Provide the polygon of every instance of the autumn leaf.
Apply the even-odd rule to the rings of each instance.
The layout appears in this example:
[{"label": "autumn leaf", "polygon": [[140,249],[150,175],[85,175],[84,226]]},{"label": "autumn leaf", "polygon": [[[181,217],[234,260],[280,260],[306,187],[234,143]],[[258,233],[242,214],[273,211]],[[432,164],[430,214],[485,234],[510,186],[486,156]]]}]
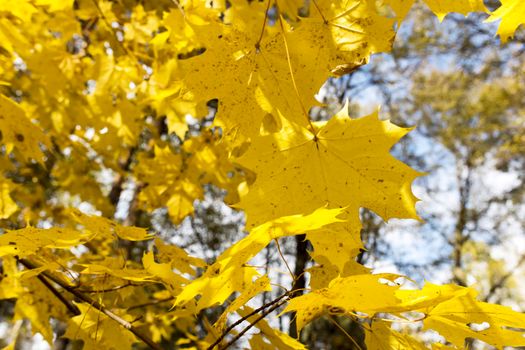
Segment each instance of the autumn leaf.
[{"label": "autumn leaf", "polygon": [[231,303],[228,306],[217,320],[213,326],[221,333],[223,332],[226,327],[226,324],[228,315],[236,311],[242,307],[247,304],[247,302],[259,294],[265,292],[273,290],[272,289],[270,284],[270,280],[267,275],[260,277],[249,286]]},{"label": "autumn leaf", "polygon": [[84,229],[93,234],[105,237],[115,235],[120,238],[131,241],[140,241],[152,239],[155,237],[148,233],[146,229],[132,226],[124,226],[114,222],[106,218],[92,215],[88,215],[76,210],[71,209],[69,212],[77,222],[84,226]]},{"label": "autumn leaf", "polygon": [[7,146],[6,150],[9,155],[15,148],[23,157],[27,162],[31,159],[41,162],[45,160],[44,154],[39,146],[41,144],[50,150],[51,144],[46,135],[35,125],[27,118],[25,112],[19,105],[3,95],[0,95],[0,131],[3,137],[1,142]]},{"label": "autumn leaf", "polygon": [[[184,79],[189,91],[185,98],[219,99],[219,111],[214,124],[223,128],[226,138],[236,145],[248,138],[258,135],[264,118],[272,114],[274,118],[279,114],[300,125],[307,126],[306,110],[317,103],[313,97],[333,70],[341,75],[365,63],[371,54],[390,50],[393,36],[393,20],[378,16],[372,1],[348,1],[341,4],[325,1],[319,1],[321,15],[317,13],[311,18],[303,18],[294,28],[281,21],[277,27],[266,26],[265,3],[253,2],[248,5],[238,2],[225,12],[225,23],[214,23],[193,27],[206,48],[204,53],[188,60],[186,67],[188,73]],[[221,71],[221,79],[211,80],[207,78]],[[326,16],[327,24],[321,16]]]},{"label": "autumn leaf", "polygon": [[294,311],[297,313],[297,330],[301,329],[313,320],[326,314],[352,314],[358,311],[373,316],[376,312],[388,311],[398,305],[401,301],[394,295],[397,288],[379,282],[380,278],[389,276],[366,274],[333,279],[327,288],[319,289],[307,294],[292,299],[283,312],[284,313]]},{"label": "autumn leaf", "polygon": [[[440,22],[450,13],[458,13],[466,15],[472,12],[488,12],[482,0],[422,0],[438,18]],[[383,3],[389,5],[394,11],[399,20],[403,20],[414,4],[415,0],[383,0]]]},{"label": "autumn leaf", "polygon": [[257,174],[257,179],[250,187],[247,195],[242,198],[238,206],[246,211],[248,218],[248,226],[253,226],[280,216],[311,212],[319,207],[342,208],[351,216],[356,216],[359,207],[364,207],[372,210],[386,220],[393,218],[410,218],[417,219],[415,208],[416,197],[411,193],[411,183],[420,173],[410,168],[390,155],[388,150],[411,129],[399,128],[388,121],[379,121],[377,112],[359,119],[350,119],[344,109],[327,122],[317,124],[314,132],[296,124],[285,124],[280,132],[254,139],[247,153],[239,159],[239,163]]},{"label": "autumn leaf", "polygon": [[421,342],[408,335],[396,331],[391,328],[392,324],[379,320],[374,320],[370,326],[365,326],[366,335],[365,340],[367,350],[382,350],[386,349],[409,350],[427,350],[428,348]]},{"label": "autumn leaf", "polygon": [[514,36],[514,33],[520,25],[525,24],[525,3],[520,0],[501,0],[501,6],[493,12],[491,13],[490,17],[486,19],[486,22],[493,22],[501,19],[501,21],[497,33],[500,37],[502,42],[504,43]]},{"label": "autumn leaf", "polygon": [[89,234],[84,234],[71,229],[56,227],[48,229],[41,229],[29,226],[23,229],[8,231],[0,236],[0,256],[4,256],[9,255],[23,257],[35,254],[41,249],[46,248],[65,249],[69,249],[74,246],[82,244],[90,240],[93,236]]},{"label": "autumn leaf", "polygon": [[136,342],[135,336],[119,324],[92,306],[84,304],[79,304],[76,306],[80,309],[81,314],[73,317],[69,320],[67,330],[63,337],[73,340],[82,340],[84,350],[94,350],[102,348],[113,350],[126,350],[131,349],[132,344]]},{"label": "autumn leaf", "polygon": [[331,223],[341,221],[337,217],[342,211],[338,209],[329,210],[322,208],[309,215],[299,215],[284,217],[268,222],[253,229],[249,235],[237,242],[219,256],[215,262],[209,266],[202,276],[186,285],[175,301],[175,306],[181,306],[187,303],[197,296],[201,296],[197,304],[197,311],[223,302],[235,291],[243,291],[252,285],[252,278],[258,275],[257,270],[246,264],[273,240],[281,237],[301,234],[309,230],[315,230]]},{"label": "autumn leaf", "polygon": [[13,188],[14,184],[8,179],[4,179],[0,177],[0,219],[4,219],[8,218],[18,210],[18,206],[16,204],[13,200],[10,194]]},{"label": "autumn leaf", "polygon": [[[306,347],[297,340],[291,337],[287,334],[271,327],[265,320],[262,320],[254,325],[259,329],[261,334],[264,338],[268,340],[272,347],[267,349],[294,350],[306,350]],[[254,311],[253,309],[248,306],[244,306],[242,309],[237,311],[242,317],[247,317],[248,322],[255,320],[254,319],[258,316],[253,314],[250,318],[246,316]],[[262,338],[260,342],[257,338],[254,344],[261,344]],[[264,342],[263,344],[269,344]]]},{"label": "autumn leaf", "polygon": [[[429,311],[423,322],[425,329],[432,329],[438,332],[457,347],[462,347],[466,338],[475,338],[501,349],[506,346],[518,347],[525,345],[524,326],[525,328],[525,315],[510,308],[500,305],[486,303],[476,300],[476,292],[470,289],[469,293],[450,299],[438,304]],[[474,328],[473,324],[480,326],[479,330]]]}]

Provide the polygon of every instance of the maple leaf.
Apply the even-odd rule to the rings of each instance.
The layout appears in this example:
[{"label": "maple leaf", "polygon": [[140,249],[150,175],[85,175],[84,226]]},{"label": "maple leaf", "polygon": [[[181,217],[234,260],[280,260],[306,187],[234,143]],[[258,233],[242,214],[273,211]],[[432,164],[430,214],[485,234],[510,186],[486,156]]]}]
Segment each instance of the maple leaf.
[{"label": "maple leaf", "polygon": [[[449,14],[453,12],[465,15],[472,12],[483,12],[487,13],[488,11],[483,2],[483,0],[422,0],[438,18],[440,22]],[[398,20],[402,21],[414,4],[415,0],[383,0],[383,3],[388,5],[392,8],[396,15]]]},{"label": "maple leaf", "polygon": [[[166,145],[162,147],[155,144],[153,159],[144,154],[139,155],[140,163],[135,169],[135,175],[145,184],[139,195],[139,202],[146,208],[151,210],[160,206],[167,206],[169,214],[174,222],[179,222],[188,215],[192,215],[194,211],[193,203],[195,199],[202,199],[204,194],[202,186],[206,184],[212,184],[220,188],[227,190],[229,195],[236,196],[236,187],[240,180],[239,176],[230,176],[236,173],[236,169],[228,158],[228,153],[224,144],[220,144],[216,135],[211,130],[204,130],[200,136],[191,138],[185,141],[180,152],[174,152]],[[158,177],[158,173],[162,173],[166,176]]]},{"label": "maple leaf", "polygon": [[51,143],[41,130],[28,119],[23,109],[16,103],[5,96],[0,94],[0,131],[2,135],[2,141],[6,146],[7,153],[11,153],[15,149],[27,160],[33,159],[42,162],[45,158],[43,153],[40,148],[40,144],[44,145],[51,150]]},{"label": "maple leaf", "polygon": [[309,253],[315,261],[321,264],[332,264],[344,275],[353,274],[356,270],[362,274],[362,265],[356,264],[353,259],[359,254],[363,246],[360,236],[361,230],[361,224],[357,215],[345,215],[346,222],[330,224],[318,230],[310,231],[306,233],[306,239],[312,244],[314,251]]},{"label": "maple leaf", "polygon": [[84,275],[107,275],[115,277],[120,279],[137,282],[143,282],[154,281],[155,279],[154,275],[145,270],[141,269],[137,269],[118,266],[112,266],[117,264],[112,259],[108,259],[110,263],[104,262],[97,264],[79,264],[79,266],[83,266],[84,268],[80,273]]},{"label": "maple leaf", "polygon": [[14,184],[10,180],[6,179],[0,177],[0,219],[4,219],[8,218],[18,210],[18,207],[11,197],[10,192],[12,191]]},{"label": "maple leaf", "polygon": [[88,215],[74,209],[70,209],[68,212],[77,222],[84,226],[85,229],[95,235],[98,235],[102,237],[111,237],[114,235],[122,239],[133,241],[140,241],[154,239],[153,235],[149,234],[145,228],[130,226],[124,226],[103,217]]},{"label": "maple leaf", "polygon": [[165,244],[161,239],[157,238],[155,240],[155,246],[158,252],[157,256],[158,260],[162,263],[170,263],[172,268],[176,269],[182,273],[194,274],[196,273],[195,268],[202,268],[207,265],[205,261],[199,258],[191,256],[183,249],[175,245]]},{"label": "maple leaf", "polygon": [[142,259],[145,271],[151,274],[162,281],[162,282],[173,295],[177,295],[181,289],[181,285],[186,284],[188,281],[181,276],[174,273],[169,263],[158,263],[154,261],[154,257],[152,252],[147,252],[149,253],[145,253]]},{"label": "maple leaf", "polygon": [[[390,50],[393,37],[393,21],[377,14],[372,0],[335,3],[327,1],[320,1],[320,10],[328,16],[328,22],[317,14],[311,18],[304,18],[297,24],[297,28],[289,26],[281,18],[278,27],[265,26],[265,4],[253,1],[248,5],[242,2],[236,2],[225,13],[225,23],[211,23],[204,26],[193,26],[207,49],[204,53],[185,62],[188,73],[183,80],[191,93],[188,98],[219,99],[219,110],[214,123],[223,128],[227,139],[237,145],[246,139],[259,134],[261,124],[265,117],[281,115],[300,125],[307,125],[306,111],[312,106],[317,104],[313,96],[335,69],[341,74],[365,63],[371,54]],[[217,72],[221,72],[220,79],[208,79]]]},{"label": "maple leaf", "polygon": [[35,7],[30,0],[22,0],[14,2],[7,0],[0,0],[0,12],[6,12],[11,14],[19,18],[25,22],[29,22],[32,15],[38,12],[38,11]]},{"label": "maple leaf", "polygon": [[[467,289],[465,293],[456,297],[446,300],[430,308],[430,311],[426,312],[426,316],[423,323],[425,329],[432,329],[438,332],[450,342],[458,347],[462,347],[466,338],[475,338],[501,349],[505,346],[519,347],[525,345],[524,329],[525,325],[525,314],[512,310],[511,308],[500,305],[486,303],[476,300],[476,294],[478,293],[471,289]],[[480,330],[475,330],[470,326],[475,323],[483,328]],[[488,327],[483,326],[488,323]]]},{"label": "maple leaf", "polygon": [[[271,35],[266,28],[261,40],[258,30],[249,30],[257,26],[261,31],[265,22],[265,4],[258,2],[251,2],[249,6],[251,10],[247,12],[243,6],[233,6],[228,12],[231,23],[225,24],[218,22],[199,27],[195,26],[195,30],[205,43],[206,51],[201,55],[182,62],[188,72],[184,79],[187,89],[193,94],[189,97],[206,100],[219,98],[219,111],[214,121],[216,125],[222,127],[225,133],[225,137],[236,145],[253,135],[257,135],[262,121],[265,115],[273,113],[277,110],[283,110],[292,116],[299,116],[296,122],[305,123],[300,105],[295,96],[288,93],[293,87],[286,55],[283,56],[285,49],[281,34],[273,28]],[[314,101],[311,95],[305,94],[304,104],[310,104]],[[220,79],[208,79],[220,72]],[[241,17],[244,12],[248,17]]]},{"label": "maple leaf", "polygon": [[365,326],[366,335],[365,340],[367,350],[382,350],[386,349],[409,350],[428,350],[428,348],[421,342],[408,335],[401,333],[390,328],[391,324],[380,320],[374,320],[369,327]]},{"label": "maple leaf", "polygon": [[184,305],[197,296],[201,295],[197,305],[197,311],[223,302],[235,291],[242,291],[252,284],[253,277],[258,275],[257,270],[245,264],[263,249],[274,239],[286,236],[301,234],[310,230],[315,230],[331,223],[341,221],[336,217],[343,212],[339,209],[327,209],[321,208],[307,216],[299,215],[283,217],[270,221],[251,230],[250,234],[233,245],[219,256],[214,264],[209,266],[203,275],[186,286],[178,296],[175,302],[176,307]]},{"label": "maple leaf", "polygon": [[17,260],[11,256],[4,256],[2,259],[2,277],[0,280],[0,299],[16,299],[16,304],[14,310],[14,320],[19,320],[26,319],[30,321],[33,334],[40,333],[47,342],[51,345],[53,340],[53,329],[50,323],[50,318],[65,320],[67,317],[67,309],[43,283],[35,278],[38,273],[34,273],[20,272],[17,265]]},{"label": "maple leaf", "polygon": [[61,320],[66,320],[68,315],[67,310],[64,305],[41,281],[34,278],[25,280],[22,284],[24,291],[18,295],[14,312],[14,320],[19,320],[26,319],[30,321],[33,334],[40,333],[49,345],[53,344],[53,329],[50,321],[51,317]]},{"label": "maple leaf", "polygon": [[361,1],[316,1],[316,7],[312,8],[310,17],[302,18],[297,27],[285,35],[290,38],[290,50],[297,59],[297,63],[305,69],[294,75],[302,93],[313,93],[317,91],[308,91],[304,87],[311,87],[318,90],[330,75],[343,75],[368,62],[371,54],[391,51],[394,38],[394,20],[379,15],[374,1],[367,0]]},{"label": "maple leaf", "polygon": [[397,288],[385,284],[379,283],[379,278],[386,278],[390,279],[390,276],[382,275],[363,274],[342,278],[337,278],[331,281],[330,285],[326,288],[316,290],[310,293],[292,299],[282,313],[297,311],[297,327],[298,331],[311,321],[325,314],[335,314],[333,313],[351,314],[357,311],[371,315],[381,311],[386,312],[398,306],[401,301],[394,295]]},{"label": "maple leaf", "polygon": [[245,305],[250,300],[257,295],[263,292],[272,290],[268,276],[264,275],[253,282],[253,284],[249,286],[231,303],[228,306],[217,320],[213,326],[220,332],[222,333],[226,327],[227,317],[230,313],[234,312]]},{"label": "maple leaf", "polygon": [[48,229],[41,229],[29,226],[23,229],[8,231],[0,236],[0,256],[4,256],[9,255],[23,257],[35,254],[42,248],[68,249],[74,246],[82,244],[90,240],[94,235],[84,234],[71,229],[56,227]]},{"label": "maple leaf", "polygon": [[483,0],[460,0],[462,1],[454,0],[423,0],[426,4],[437,17],[442,22],[446,15],[453,12],[458,13],[465,15],[471,12],[482,12],[487,13],[488,11],[483,2]]},{"label": "maple leaf", "polygon": [[[265,349],[294,350],[306,350],[306,347],[297,340],[289,336],[289,335],[271,327],[271,326],[263,319],[253,325],[260,330],[260,334],[264,336],[270,343],[273,347],[263,347],[260,349]],[[254,311],[253,309],[248,306],[244,306],[244,307],[236,312],[243,317],[247,317],[247,321],[252,322],[258,317],[257,314],[248,317],[247,316]],[[265,342],[255,340],[256,344],[262,344],[264,346]],[[255,349],[259,349],[258,347],[252,347]]]},{"label": "maple leaf", "polygon": [[520,25],[525,24],[525,3],[521,0],[501,0],[501,6],[493,12],[491,14],[486,20],[486,22],[492,22],[501,19],[497,32],[504,44],[508,39],[513,37],[515,31]]},{"label": "maple leaf", "polygon": [[356,217],[360,207],[369,208],[386,220],[393,218],[417,218],[415,207],[416,198],[411,191],[411,184],[414,179],[422,174],[410,168],[390,155],[388,150],[411,129],[397,127],[388,121],[379,121],[377,112],[359,119],[350,119],[344,108],[327,122],[317,124],[315,133],[301,126],[291,123],[283,125],[282,130],[277,133],[254,139],[250,148],[237,162],[256,173],[258,179],[250,186],[248,194],[243,196],[238,206],[246,211],[248,218],[248,226],[253,226],[280,216],[311,212],[319,207],[344,208],[350,216]]},{"label": "maple leaf", "polygon": [[73,317],[69,320],[64,337],[73,340],[82,340],[84,350],[97,350],[101,348],[111,350],[124,350],[131,349],[132,344],[136,342],[136,338],[132,333],[128,331],[118,323],[111,319],[100,311],[90,305],[79,303],[77,306],[81,312],[81,314]]}]

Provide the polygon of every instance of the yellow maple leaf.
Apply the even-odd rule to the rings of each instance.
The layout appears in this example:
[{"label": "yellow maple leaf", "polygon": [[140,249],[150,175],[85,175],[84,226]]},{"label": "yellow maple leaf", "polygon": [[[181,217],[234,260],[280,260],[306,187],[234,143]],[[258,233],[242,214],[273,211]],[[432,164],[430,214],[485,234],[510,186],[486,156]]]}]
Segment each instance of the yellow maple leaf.
[{"label": "yellow maple leaf", "polygon": [[341,221],[336,217],[341,214],[343,210],[337,209],[332,210],[321,208],[307,216],[299,215],[278,218],[253,229],[249,235],[237,242],[218,257],[216,262],[209,266],[203,275],[186,286],[177,297],[175,305],[180,306],[185,304],[197,296],[201,295],[197,305],[198,310],[223,302],[235,291],[242,291],[252,284],[253,277],[258,275],[257,270],[245,264],[255,256],[274,239],[281,237],[301,234],[310,230],[315,230],[331,223]]},{"label": "yellow maple leaf", "polygon": [[111,319],[93,306],[80,303],[77,306],[82,314],[72,317],[68,322],[66,331],[63,337],[73,340],[83,340],[83,350],[97,350],[101,349],[116,350],[127,350],[131,349],[132,344],[137,341],[134,335],[114,320]]},{"label": "yellow maple leaf", "polygon": [[306,237],[310,242],[315,250],[309,254],[316,262],[324,264],[328,263],[334,265],[338,271],[342,273],[346,271],[347,274],[351,274],[351,270],[360,270],[353,259],[358,255],[363,247],[361,239],[361,224],[357,215],[345,215],[346,222],[342,223],[336,223],[325,226],[321,229],[307,232]]},{"label": "yellow maple leaf", "polygon": [[29,226],[23,229],[8,231],[0,236],[0,256],[13,255],[21,257],[32,255],[39,251],[40,249],[45,248],[68,249],[74,246],[84,243],[92,238],[92,235],[81,233],[72,229],[56,227],[48,229],[41,229]]},{"label": "yellow maple leaf", "polygon": [[195,270],[194,267],[198,267],[202,268],[206,266],[206,262],[199,258],[191,256],[183,249],[175,245],[165,244],[161,239],[157,238],[155,240],[155,246],[158,252],[157,256],[158,260],[162,263],[169,263],[171,267],[176,269],[182,273],[195,274]]},{"label": "yellow maple leaf", "polygon": [[[300,64],[304,69],[294,74],[302,93],[315,93],[331,74],[342,75],[350,72],[360,66],[367,63],[371,54],[390,51],[394,38],[394,20],[379,15],[374,1],[369,0],[355,1],[324,1],[316,1],[316,7],[311,9],[311,16],[302,19],[295,29],[286,34],[289,39],[290,51],[296,58],[296,64]],[[307,90],[309,86],[313,90]]]},{"label": "yellow maple leaf", "polygon": [[257,179],[250,187],[248,193],[242,197],[238,206],[247,212],[249,227],[281,216],[311,212],[320,207],[345,208],[348,214],[355,217],[361,207],[369,208],[386,220],[393,218],[418,218],[415,209],[416,198],[411,191],[411,183],[418,176],[423,175],[389,155],[390,148],[411,129],[397,127],[388,121],[380,121],[377,113],[357,119],[350,119],[344,109],[325,123],[320,123],[315,133],[301,126],[290,123],[283,125],[282,131],[254,139],[248,151],[239,159],[239,163],[257,174]]},{"label": "yellow maple leaf", "polygon": [[[259,329],[261,334],[271,343],[272,347],[267,347],[268,349],[291,350],[306,350],[306,347],[297,340],[293,338],[287,334],[271,327],[268,322],[262,319],[253,325]],[[247,317],[248,322],[252,323],[259,316],[256,314],[249,317],[246,316],[255,310],[246,306],[236,312],[243,317]],[[258,347],[254,347],[254,349],[259,349]],[[256,340],[257,344],[261,343]]]},{"label": "yellow maple leaf", "polygon": [[149,273],[159,279],[165,285],[172,295],[177,295],[181,288],[181,285],[187,283],[187,280],[181,276],[174,273],[172,269],[170,264],[166,263],[159,263],[155,262],[153,252],[149,252],[144,254],[142,260],[145,271]]},{"label": "yellow maple leaf", "polygon": [[10,192],[12,191],[14,184],[10,180],[6,179],[0,177],[0,219],[4,219],[8,218],[18,210],[18,207],[11,197]]},{"label": "yellow maple leaf", "polygon": [[398,306],[401,301],[394,295],[397,288],[385,284],[379,283],[379,278],[384,277],[390,278],[390,276],[365,274],[363,275],[356,275],[332,280],[328,288],[319,289],[307,294],[292,299],[283,312],[284,313],[292,311],[297,311],[297,326],[298,330],[302,329],[304,326],[313,320],[325,314],[351,314],[357,311],[371,315],[380,312],[386,312]]},{"label": "yellow maple leaf", "polygon": [[[197,98],[207,101],[215,98],[219,98],[219,111],[214,121],[216,125],[222,127],[226,138],[236,145],[248,138],[259,133],[261,123],[265,115],[281,109],[285,111],[287,115],[298,116],[297,123],[304,122],[300,105],[294,95],[287,93],[293,90],[288,63],[282,52],[285,52],[284,43],[279,33],[273,28],[272,34],[265,34],[259,43],[259,31],[249,29],[256,26],[262,28],[265,18],[264,14],[265,4],[253,1],[249,6],[252,11],[246,11],[238,6],[230,8],[228,15],[233,23],[225,24],[218,22],[196,27],[196,31],[206,45],[206,51],[202,54],[182,62],[189,73],[183,78],[189,92],[185,94],[185,98],[193,99]],[[303,103],[310,105],[314,99],[305,93]],[[208,79],[220,72],[220,79]],[[249,16],[243,17],[238,13],[244,13]]]},{"label": "yellow maple leaf", "polygon": [[446,15],[452,12],[460,13],[466,15],[471,12],[488,12],[482,0],[423,0],[431,10],[438,18],[441,22]]},{"label": "yellow maple leaf", "polygon": [[[511,308],[500,305],[487,303],[476,300],[476,293],[473,289],[468,289],[469,292],[447,300],[440,303],[427,312],[423,323],[425,329],[432,329],[438,332],[450,342],[458,347],[462,347],[466,338],[475,338],[501,349],[506,346],[510,346],[514,347],[525,346],[525,338],[524,334],[525,320],[525,314],[512,310]],[[470,325],[475,324],[481,327],[478,331]]]},{"label": "yellow maple leaf", "polygon": [[[183,78],[189,92],[183,95],[189,99],[201,98],[205,101],[215,98],[219,98],[219,108],[214,124],[223,128],[226,138],[236,146],[246,139],[258,135],[264,118],[270,115],[274,118],[279,114],[300,125],[307,126],[306,112],[312,106],[318,104],[313,97],[332,72],[341,75],[366,62],[370,54],[390,50],[393,37],[393,20],[377,15],[373,0],[340,2],[318,1],[321,14],[312,10],[312,18],[304,18],[293,27],[281,20],[278,26],[265,26],[265,4],[260,2],[235,2],[225,13],[225,23],[219,21],[202,26],[193,26],[206,49],[205,53],[181,62],[189,73]],[[211,79],[217,72],[221,72],[220,79]]]},{"label": "yellow maple leaf", "polygon": [[145,228],[130,226],[123,226],[113,221],[103,217],[85,214],[75,209],[70,209],[69,212],[77,222],[84,226],[85,229],[95,235],[99,235],[102,237],[111,237],[113,234],[122,239],[133,241],[140,241],[154,239],[153,235],[149,234]]},{"label": "yellow maple leaf", "polygon": [[2,134],[2,143],[6,145],[7,149],[7,153],[11,153],[15,149],[27,160],[32,159],[39,161],[46,160],[39,144],[45,145],[50,150],[52,146],[46,135],[34,124],[27,118],[23,109],[16,103],[5,96],[0,94],[0,131]]},{"label": "yellow maple leaf", "polygon": [[370,327],[364,327],[366,334],[365,341],[367,350],[382,350],[386,349],[407,350],[428,350],[428,348],[421,342],[406,334],[400,333],[390,328],[391,324],[380,320],[374,320]]},{"label": "yellow maple leaf", "polygon": [[39,280],[33,278],[24,282],[24,292],[19,295],[17,299],[14,312],[14,320],[26,319],[30,321],[33,334],[39,332],[48,343],[53,345],[53,336],[54,334],[52,325],[50,321],[51,317],[64,321],[67,319],[68,311],[62,302]]},{"label": "yellow maple leaf", "polygon": [[[454,12],[466,15],[472,12],[488,12],[482,0],[422,0],[438,18],[440,22],[450,13]],[[383,3],[389,5],[395,13],[398,20],[403,20],[413,5],[416,0],[383,0]]]},{"label": "yellow maple leaf", "polygon": [[500,37],[502,42],[505,43],[508,39],[513,37],[516,30],[520,25],[525,24],[525,2],[521,0],[501,0],[501,6],[493,12],[491,13],[490,17],[486,19],[486,22],[492,22],[501,19],[497,32]]},{"label": "yellow maple leaf", "polygon": [[79,273],[86,275],[107,275],[115,277],[120,279],[137,282],[150,282],[155,280],[154,275],[148,271],[141,269],[125,268],[127,267],[116,266],[97,264],[79,264],[79,266],[83,266],[85,268]]},{"label": "yellow maple leaf", "polygon": [[38,11],[35,7],[30,0],[19,0],[15,1],[9,0],[0,0],[0,12],[6,12],[11,14],[19,18],[25,22],[29,22],[32,15],[38,12]]},{"label": "yellow maple leaf", "polygon": [[236,311],[244,305],[250,300],[257,295],[265,291],[271,291],[271,287],[269,277],[265,275],[253,282],[253,284],[249,286],[231,303],[228,306],[217,320],[213,326],[220,333],[224,332],[226,326],[227,318],[229,314]]}]

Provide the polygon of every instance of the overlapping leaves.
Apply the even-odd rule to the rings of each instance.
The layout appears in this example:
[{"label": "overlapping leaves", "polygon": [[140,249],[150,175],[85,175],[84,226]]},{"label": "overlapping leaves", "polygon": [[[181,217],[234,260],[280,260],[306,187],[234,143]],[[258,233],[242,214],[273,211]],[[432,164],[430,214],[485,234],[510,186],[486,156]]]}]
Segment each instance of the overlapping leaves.
[{"label": "overlapping leaves", "polygon": [[[75,177],[109,168],[121,177],[131,170],[141,185],[138,202],[148,212],[165,205],[174,223],[193,213],[193,201],[202,197],[202,185],[210,183],[230,191],[234,200],[240,180],[234,162],[255,173],[256,180],[241,184],[239,207],[247,212],[249,233],[208,266],[205,262],[157,239],[154,248],[133,262],[120,255],[119,244],[138,245],[152,237],[145,229],[120,225],[109,220],[53,207],[47,215],[67,224],[49,229],[30,227],[5,232],[0,238],[0,254],[6,274],[0,285],[1,298],[17,298],[15,319],[30,319],[34,331],[41,332],[49,343],[54,339],[48,318],[67,319],[64,307],[36,276],[49,270],[71,288],[90,287],[85,293],[104,293],[103,302],[128,321],[135,317],[154,321],[149,329],[157,342],[175,329],[194,341],[191,331],[192,314],[225,302],[235,291],[240,293],[210,330],[208,338],[225,329],[229,315],[234,312],[252,321],[246,302],[272,288],[269,279],[248,263],[274,239],[305,233],[314,248],[310,255],[318,264],[310,269],[312,292],[292,300],[286,310],[296,311],[299,328],[319,316],[334,314],[370,320],[366,340],[368,348],[418,348],[416,340],[391,329],[377,314],[388,313],[397,318],[407,311],[422,312],[424,327],[437,330],[452,344],[461,348],[465,338],[478,338],[497,347],[523,345],[523,316],[507,308],[478,302],[471,290],[452,286],[426,286],[421,290],[404,291],[390,285],[396,276],[372,274],[353,260],[361,248],[358,209],[369,208],[384,218],[417,218],[411,183],[420,174],[392,157],[388,151],[408,130],[379,119],[377,114],[352,120],[344,109],[327,122],[311,123],[307,111],[317,103],[314,96],[329,76],[347,74],[368,61],[371,54],[389,51],[393,42],[395,22],[404,18],[414,1],[383,0],[395,13],[395,18],[386,17],[388,11],[373,0],[339,1],[313,1],[314,6],[298,14],[301,1],[182,1],[152,9],[145,2],[128,10],[126,3],[105,1],[40,0],[12,2],[0,0],[0,84],[23,101],[20,105],[0,95],[0,127],[1,137],[0,219],[10,219],[22,205],[26,219],[40,220],[39,203],[45,202],[44,190],[32,190],[24,195],[12,196],[20,186],[2,176],[14,169],[11,163],[31,176],[31,163],[50,160],[52,183],[59,189],[79,196],[110,217],[112,210],[94,176],[75,182]],[[78,304],[80,314],[70,320],[66,338],[83,340],[85,348],[129,348],[137,340],[112,320],[86,304]],[[524,8],[519,0],[505,0],[488,20],[502,19],[498,32],[504,42],[523,21]],[[259,320],[259,333],[249,340],[253,348],[302,349],[301,344]],[[481,1],[425,0],[426,5],[442,20],[448,12],[487,11]],[[208,101],[218,99],[218,112],[213,122],[221,131],[204,131],[192,136],[185,116],[204,117]],[[182,144],[172,149],[151,125],[164,118],[168,128]],[[20,272],[15,258],[35,260],[42,265],[28,272]],[[158,317],[155,307],[169,300],[176,306]],[[470,323],[489,323],[489,329],[474,331]],[[144,144],[147,149],[136,156],[136,149]],[[86,167],[73,164],[81,158]],[[31,184],[42,180],[33,175]],[[166,10],[162,20],[156,14]]]}]

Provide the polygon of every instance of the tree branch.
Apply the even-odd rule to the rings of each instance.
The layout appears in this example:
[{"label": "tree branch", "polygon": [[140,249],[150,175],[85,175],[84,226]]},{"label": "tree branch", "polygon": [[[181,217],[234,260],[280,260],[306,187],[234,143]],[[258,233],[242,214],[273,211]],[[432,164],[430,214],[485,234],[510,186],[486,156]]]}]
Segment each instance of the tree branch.
[{"label": "tree branch", "polygon": [[172,296],[173,297],[169,297],[162,299],[155,300],[141,304],[134,305],[128,308],[128,310],[131,310],[149,306],[155,305],[169,301],[176,299]]},{"label": "tree branch", "polygon": [[[273,300],[269,302],[254,310],[247,315],[241,318],[232,324],[227,328],[223,332],[220,337],[216,339],[214,343],[207,348],[207,350],[211,350],[221,342],[225,338],[227,334],[237,326],[252,316],[269,307],[275,304],[282,305],[282,303],[278,303],[284,298],[290,294],[287,292]],[[274,310],[277,307],[272,307],[270,312]],[[252,326],[260,320],[259,317]],[[269,312],[263,314],[265,317]],[[227,346],[231,345],[229,342]]]},{"label": "tree branch", "polygon": [[[143,334],[138,329],[128,322],[112,312],[95,300],[79,291],[73,287],[66,284],[58,278],[46,271],[42,271],[38,277],[42,279],[46,278],[52,281],[79,299],[97,309],[132,333],[152,349],[157,350],[161,350],[161,347],[155,343],[147,336]],[[35,269],[39,267],[30,261],[25,259],[18,259],[18,261],[28,269]],[[60,300],[63,301],[63,296],[52,286],[46,281],[45,285],[58,297],[58,295],[52,291],[54,290],[61,296]],[[76,314],[80,314],[80,311]]]},{"label": "tree branch", "polygon": [[[39,274],[37,277],[51,293],[53,293],[66,307],[70,312],[71,313],[75,315],[80,315],[81,313],[77,306],[74,304],[55,288],[46,278]],[[27,267],[22,260],[19,260],[20,263],[26,267]]]},{"label": "tree branch", "polygon": [[229,342],[223,347],[219,348],[219,350],[225,350],[235,343],[238,340],[249,330],[253,327],[260,321],[269,314],[281,306],[285,303],[286,303],[286,300],[283,300],[262,313],[262,314],[258,317],[239,333]]}]

